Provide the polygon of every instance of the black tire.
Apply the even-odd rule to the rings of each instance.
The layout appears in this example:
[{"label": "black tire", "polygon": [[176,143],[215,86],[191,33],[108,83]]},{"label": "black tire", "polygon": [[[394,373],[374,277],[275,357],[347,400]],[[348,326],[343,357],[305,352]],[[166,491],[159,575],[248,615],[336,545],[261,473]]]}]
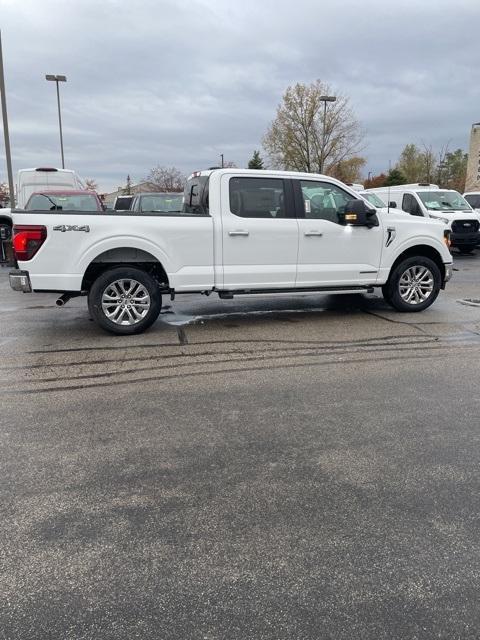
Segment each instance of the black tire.
[{"label": "black tire", "polygon": [[[440,290],[442,281],[440,270],[436,263],[429,258],[422,256],[413,256],[401,261],[393,270],[390,275],[388,282],[381,288],[386,301],[397,310],[401,312],[419,312],[429,307],[436,299]],[[417,291],[414,294],[413,302],[409,302],[404,298],[408,296],[410,285],[406,284],[406,279],[407,274],[418,272],[422,273],[425,268],[431,275],[431,289],[427,282],[430,282],[429,278],[411,286]],[[427,296],[426,298],[422,300],[423,296]]]},{"label": "black tire", "polygon": [[477,245],[465,245],[461,246],[458,246],[457,248],[461,254],[470,254],[475,250],[476,246]]},{"label": "black tire", "polygon": [[[161,310],[162,300],[158,284],[153,277],[144,271],[134,267],[127,266],[113,268],[102,273],[94,282],[90,290],[88,298],[88,305],[91,316],[104,330],[119,335],[131,335],[143,332],[155,322]],[[133,299],[128,298],[129,291],[133,292]],[[135,291],[140,292],[138,298],[134,297]],[[111,292],[119,294],[116,298]],[[128,283],[132,284],[130,290]],[[119,293],[123,290],[125,295]]]}]

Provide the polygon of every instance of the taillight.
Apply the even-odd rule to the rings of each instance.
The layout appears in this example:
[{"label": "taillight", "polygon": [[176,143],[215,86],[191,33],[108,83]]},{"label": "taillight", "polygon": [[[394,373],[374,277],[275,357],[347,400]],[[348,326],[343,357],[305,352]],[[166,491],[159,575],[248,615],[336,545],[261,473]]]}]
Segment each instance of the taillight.
[{"label": "taillight", "polygon": [[41,225],[13,225],[13,246],[16,258],[20,261],[27,261],[33,258],[47,237],[47,230],[45,226]]}]

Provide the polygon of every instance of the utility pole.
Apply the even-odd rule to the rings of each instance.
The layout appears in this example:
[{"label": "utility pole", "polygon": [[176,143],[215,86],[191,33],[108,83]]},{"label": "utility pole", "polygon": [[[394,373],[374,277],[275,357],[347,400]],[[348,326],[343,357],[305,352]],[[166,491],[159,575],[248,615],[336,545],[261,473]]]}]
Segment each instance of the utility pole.
[{"label": "utility pole", "polygon": [[324,103],[323,125],[322,132],[322,142],[320,164],[320,173],[323,173],[324,164],[325,156],[325,147],[326,125],[327,102],[335,102],[337,98],[334,96],[320,96],[318,100]]},{"label": "utility pole", "polygon": [[62,127],[61,112],[60,103],[59,82],[66,82],[67,78],[63,75],[57,75],[47,74],[45,77],[47,81],[55,81],[56,83],[57,100],[58,110],[59,127],[60,135],[61,156],[62,162],[62,168],[65,168],[64,156],[63,141]]},{"label": "utility pole", "polygon": [[221,158],[221,167],[224,168],[224,154],[222,154],[224,153],[220,154]]},{"label": "utility pole", "polygon": [[12,167],[9,135],[7,109],[6,96],[4,73],[3,59],[1,35],[1,30],[0,33],[0,86],[1,100],[3,124],[4,133],[5,147],[9,192],[10,205],[13,209],[15,205],[15,198]]}]

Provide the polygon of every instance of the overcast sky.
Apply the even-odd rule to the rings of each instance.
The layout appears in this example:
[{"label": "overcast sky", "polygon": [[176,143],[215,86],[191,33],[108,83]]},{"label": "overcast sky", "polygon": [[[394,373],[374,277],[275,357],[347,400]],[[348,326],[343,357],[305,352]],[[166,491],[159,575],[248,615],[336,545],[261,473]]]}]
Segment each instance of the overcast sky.
[{"label": "overcast sky", "polygon": [[[480,121],[480,0],[401,0],[397,2],[345,0],[155,0],[0,0],[0,16],[14,169],[40,165],[61,166],[55,85],[44,80],[45,73],[65,74],[69,81],[61,86],[66,164],[85,178],[95,178],[103,192],[124,184],[128,173],[137,182],[155,165],[176,166],[186,173],[220,163],[219,154],[243,167],[260,143],[287,86],[296,82],[326,81],[336,91],[349,96],[356,115],[365,131],[366,171],[379,172],[395,161],[407,142],[467,149],[471,124]],[[2,135],[1,145],[0,182],[7,179]]]}]

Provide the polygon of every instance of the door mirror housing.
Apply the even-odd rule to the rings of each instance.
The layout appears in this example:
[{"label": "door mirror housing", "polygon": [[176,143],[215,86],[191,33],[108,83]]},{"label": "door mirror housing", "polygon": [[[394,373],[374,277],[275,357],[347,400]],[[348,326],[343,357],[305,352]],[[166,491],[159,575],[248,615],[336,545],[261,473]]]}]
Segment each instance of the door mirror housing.
[{"label": "door mirror housing", "polygon": [[397,203],[394,201],[390,201],[389,203],[389,207],[392,208],[397,208]]},{"label": "door mirror housing", "polygon": [[369,227],[378,226],[379,224],[375,209],[369,207],[363,199],[353,199],[348,201],[344,209],[344,213],[340,214],[339,215],[340,222],[346,225],[355,226],[365,226]]}]

